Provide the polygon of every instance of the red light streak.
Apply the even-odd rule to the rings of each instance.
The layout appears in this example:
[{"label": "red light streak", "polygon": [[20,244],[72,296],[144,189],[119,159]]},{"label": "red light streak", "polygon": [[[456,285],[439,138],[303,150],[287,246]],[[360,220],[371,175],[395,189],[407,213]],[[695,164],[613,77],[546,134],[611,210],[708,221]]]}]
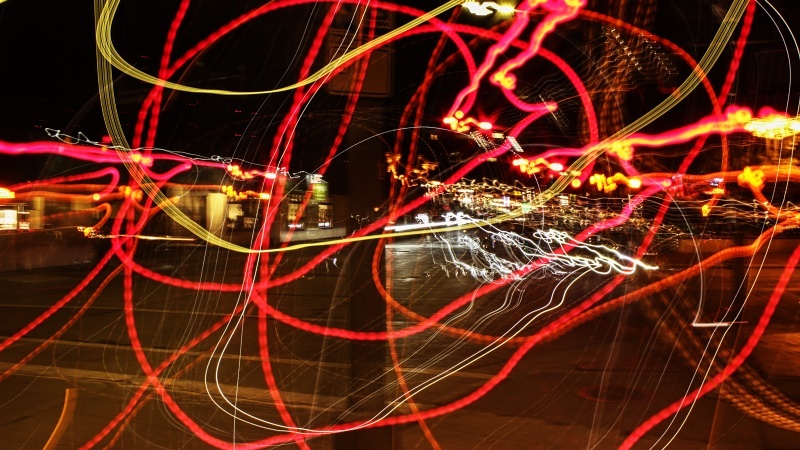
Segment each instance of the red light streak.
[{"label": "red light streak", "polygon": [[[270,289],[297,285],[354,241],[331,241],[287,272],[281,270],[288,257],[258,253],[269,248],[269,232],[278,222],[290,166],[309,163],[297,157],[299,124],[314,117],[306,114],[328,79],[321,79],[294,90],[276,123],[263,154],[263,168],[240,160],[194,160],[155,149],[164,94],[162,86],[153,86],[140,108],[134,130],[133,149],[109,148],[87,142],[68,144],[62,142],[0,143],[3,155],[53,155],[89,163],[77,173],[10,186],[18,202],[36,198],[96,206],[41,216],[47,221],[82,221],[89,236],[111,223],[111,248],[68,293],[0,343],[3,352],[55,315],[91,285],[112,260],[122,264],[102,280],[82,306],[48,339],[0,375],[3,382],[76,324],[117,274],[122,273],[125,326],[138,363],[147,379],[119,412],[82,448],[92,448],[110,439],[111,446],[122,433],[121,425],[156,395],[178,421],[202,441],[217,448],[262,448],[289,442],[306,449],[312,437],[352,429],[417,423],[433,448],[441,448],[434,429],[425,421],[454,412],[490,394],[535,346],[558,337],[588,321],[653,294],[670,289],[729,259],[754,255],[772,236],[798,224],[798,213],[764,192],[777,184],[800,183],[800,172],[786,165],[753,163],[745,166],[729,165],[728,137],[747,134],[749,125],[796,116],[763,109],[754,120],[750,107],[725,104],[743,57],[755,14],[755,2],[749,3],[720,91],[702,78],[710,112],[704,118],[658,133],[636,132],[604,142],[590,93],[577,70],[543,45],[557,28],[573,20],[611,24],[660,44],[700,74],[702,69],[681,47],[632,25],[586,9],[584,1],[530,0],[520,4],[502,33],[458,24],[455,15],[448,22],[434,18],[393,41],[437,32],[440,36],[425,69],[425,75],[404,106],[390,144],[397,167],[407,154],[405,177],[424,152],[422,132],[424,124],[443,124],[456,133],[495,129],[520,141],[527,150],[538,143],[529,138],[548,115],[563,112],[558,100],[530,103],[518,89],[521,74],[537,56],[556,69],[569,96],[575,96],[586,135],[571,148],[557,146],[510,160],[510,166],[529,175],[549,170],[557,180],[541,189],[546,194],[570,186],[575,190],[592,185],[608,195],[622,183],[632,195],[611,214],[576,231],[575,240],[553,251],[557,255],[570,255],[582,243],[629,223],[636,209],[649,202],[659,205],[641,242],[627,250],[640,258],[648,251],[675,197],[706,194],[712,198],[697,212],[709,216],[721,198],[738,185],[776,225],[758,236],[753,244],[722,249],[698,263],[643,287],[609,298],[627,278],[616,275],[527,334],[509,337],[450,324],[450,319],[468,305],[485,300],[552,262],[546,257],[535,259],[509,276],[456,295],[424,315],[395,298],[391,264],[381,267],[387,236],[381,236],[372,257],[371,284],[386,304],[386,331],[369,331],[319,323],[289,312]],[[367,420],[353,420],[312,426],[301,423],[285,396],[283,374],[276,370],[267,333],[278,333],[285,325],[299,332],[342,341],[374,341],[387,343],[397,385],[409,411]],[[141,262],[135,238],[160,236],[145,229],[165,205],[184,201],[175,197],[160,205],[145,195],[143,187],[228,193],[231,201],[257,197],[265,201],[258,228],[253,231],[241,278],[221,282],[201,274],[194,279],[163,274]],[[281,422],[263,437],[234,445],[191,415],[191,411],[170,393],[163,374],[181,374],[201,359],[179,365],[180,358],[216,334],[240,314],[255,312],[260,375]],[[486,346],[503,339],[515,350],[480,386],[439,406],[423,408],[404,370],[405,340],[430,330],[458,340]],[[221,319],[188,337],[188,341],[157,365],[141,341],[134,277],[193,292],[244,293],[248,305],[238,304]],[[393,179],[384,215],[364,224],[348,238],[366,238],[433,202],[433,198],[491,160],[508,161],[509,141],[465,159],[436,180],[443,188],[428,195],[416,195],[412,187]],[[745,362],[764,332],[800,258],[800,250],[794,250],[756,326],[732,361],[702,386],[643,422],[622,445],[629,449],[650,430],[718,387]],[[185,0],[181,2],[168,30],[158,69],[158,77],[168,81],[210,47],[252,20],[285,9],[314,3],[310,0],[274,1],[243,14],[191,46],[184,54],[173,58],[183,23],[192,6]],[[353,66],[353,86],[330,130],[321,161],[303,170],[323,175],[330,169],[358,115],[371,57],[378,47],[336,69],[331,75]],[[295,81],[301,83],[313,73],[341,5],[325,2],[327,9],[304,50]],[[431,114],[431,93],[454,66],[467,75],[466,84],[453,97],[442,122]],[[683,146],[685,155],[668,171],[638,171],[635,164],[646,150]],[[370,42],[379,35],[378,12],[391,12],[403,17],[419,17],[423,11],[386,2],[373,2],[364,22],[363,39]],[[712,173],[687,173],[711,135],[720,139],[721,166]],[[227,175],[225,184],[181,184],[182,176],[201,167]],[[149,179],[129,177],[118,169],[126,162],[134,162]],[[611,171],[592,176],[594,159],[604,153]],[[484,83],[503,95],[477,106]],[[293,226],[307,213],[313,192],[305,191]],[[496,106],[513,109],[513,114],[476,113]],[[569,165],[582,157],[592,159],[578,171]],[[510,207],[506,223],[525,215]],[[479,52],[479,38],[467,43],[463,36],[477,36],[486,40]],[[401,316],[411,322],[397,327],[392,320]],[[290,242],[283,242],[272,250],[291,250]],[[482,62],[476,66],[474,53],[482,53]],[[261,183],[263,193],[246,183]]]}]

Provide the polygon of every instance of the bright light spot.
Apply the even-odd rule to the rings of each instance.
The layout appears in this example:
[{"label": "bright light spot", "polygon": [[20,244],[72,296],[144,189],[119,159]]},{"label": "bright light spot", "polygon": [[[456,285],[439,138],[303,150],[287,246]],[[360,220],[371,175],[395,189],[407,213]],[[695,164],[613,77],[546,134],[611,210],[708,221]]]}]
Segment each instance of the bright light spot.
[{"label": "bright light spot", "polygon": [[496,5],[496,4],[493,6],[498,13],[505,14],[510,14],[514,12],[515,10],[513,6],[509,5]]},{"label": "bright light spot", "polygon": [[602,174],[593,174],[590,178],[589,182],[594,185],[596,185],[598,190],[606,193],[610,193],[617,189],[618,184],[623,184],[632,189],[639,189],[642,184],[640,179],[636,178],[629,178],[621,173],[617,173],[612,176],[608,177]]},{"label": "bright light spot", "polygon": [[512,14],[515,10],[513,6],[506,4],[501,5],[494,2],[484,2],[480,3],[472,0],[467,0],[462,5],[467,11],[475,15],[482,16],[486,16],[492,14],[493,10],[501,14]]},{"label": "bright light spot", "polygon": [[476,1],[464,1],[463,6],[467,11],[471,13],[480,16],[484,16],[489,15],[493,12],[489,8],[481,4]]},{"label": "bright light spot", "polygon": [[740,186],[744,187],[748,187],[756,189],[760,189],[764,184],[764,179],[765,175],[763,171],[759,169],[753,170],[749,167],[745,167],[741,173],[737,177],[737,181]]},{"label": "bright light spot", "polygon": [[633,158],[633,147],[629,145],[618,142],[614,142],[608,152],[609,154],[615,156],[619,157],[622,161],[631,161]]},{"label": "bright light spot", "polygon": [[490,122],[481,122],[471,117],[465,117],[464,112],[459,110],[455,112],[453,116],[448,116],[443,119],[443,123],[449,125],[452,130],[464,133],[469,132],[472,126],[474,126],[484,130],[491,130],[493,126]]},{"label": "bright light spot", "polygon": [[787,117],[776,115],[772,115],[763,118],[753,119],[748,122],[744,125],[745,130],[750,131],[754,136],[769,139],[783,139],[800,133],[800,118],[796,117]]}]

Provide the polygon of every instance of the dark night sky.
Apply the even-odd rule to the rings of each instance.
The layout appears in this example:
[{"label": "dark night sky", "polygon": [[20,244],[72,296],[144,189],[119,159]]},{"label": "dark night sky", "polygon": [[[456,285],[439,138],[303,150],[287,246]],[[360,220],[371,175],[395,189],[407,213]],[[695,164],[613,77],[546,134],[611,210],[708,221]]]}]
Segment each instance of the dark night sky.
[{"label": "dark night sky", "polygon": [[[18,142],[47,139],[43,128],[49,127],[98,138],[104,133],[97,97],[92,1],[56,1],[10,0],[0,5],[0,56],[3,62],[4,81],[0,96],[0,140]],[[216,98],[176,94],[173,104],[181,107],[166,108],[159,143],[166,147],[209,154],[224,154],[237,151],[240,157],[255,159],[264,138],[269,142],[270,125],[279,115],[285,96],[265,98]],[[281,84],[280,73],[286,66],[275,62],[291,60],[299,39],[297,23],[292,22],[292,16],[274,17],[269,22],[263,21],[215,47],[186,78],[193,82],[243,89],[268,87]],[[115,38],[121,53],[136,65],[154,73],[163,40],[177,2],[139,1],[124,2],[115,25]],[[764,64],[785,64],[773,27],[761,13],[755,25],[757,42],[743,62],[741,84],[736,88],[739,96],[759,106],[784,97],[788,78],[784,67],[765,72]],[[698,19],[702,11],[707,16],[709,3],[682,1],[660,1],[655,31],[664,34],[698,55],[719,23]],[[178,46],[179,52],[229,19],[254,6],[257,2],[238,2],[234,7],[225,2],[199,2],[186,19]],[[401,46],[398,50],[399,64],[395,89],[398,99],[380,101],[375,104],[394,112],[416,83],[414,78],[425,61],[415,57],[412,47]],[[0,184],[54,174],[52,164],[43,166],[40,158],[0,158],[5,169],[0,176]],[[123,124],[132,127],[137,98],[148,86],[123,77],[117,87]],[[242,130],[248,119],[235,115],[235,111],[259,111],[257,126],[262,130],[237,141],[234,135]],[[773,2],[791,23],[797,23],[797,8],[792,0]],[[320,103],[320,117],[341,106],[341,98]],[[192,103],[205,107],[205,114],[187,107]],[[437,98],[445,104],[451,100],[440,92]],[[310,136],[320,131],[311,129],[308,139],[325,138]],[[386,117],[387,124],[396,117]]]},{"label": "dark night sky", "polygon": [[0,109],[3,139],[13,141],[43,138],[40,126],[67,123],[81,106],[97,92],[96,82],[92,85],[91,80],[95,79],[93,39],[93,22],[91,2],[46,2],[48,7],[43,7],[42,2],[12,1],[0,5],[0,54],[3,59],[4,84],[1,91],[4,107]]},{"label": "dark night sky", "polygon": [[[92,2],[10,1],[0,4],[0,51],[6,68],[0,115],[0,140],[15,142],[47,140],[45,128],[59,129],[73,136],[80,132],[98,141],[105,133],[98,101],[93,28],[95,23]],[[265,97],[221,97],[173,93],[162,114],[158,145],[163,147],[210,155],[232,155],[258,162],[257,149],[268,145],[289,93]],[[302,42],[306,18],[319,21],[323,8],[309,8],[271,15],[207,50],[182,80],[196,86],[232,89],[263,89],[287,84],[287,80],[293,80],[303,55],[295,49]],[[114,24],[115,46],[126,59],[148,73],[155,73],[165,37],[178,3],[149,0],[122,3]],[[183,23],[174,55],[182,52],[229,20],[254,7],[261,2],[208,2],[191,9]],[[0,158],[5,166],[15,168],[0,175],[0,185],[57,174],[63,161],[39,158]],[[119,112],[123,125],[130,134],[140,101],[149,86],[121,75],[115,87]],[[344,97],[320,98],[318,117],[334,122]],[[300,159],[308,139],[325,139],[325,123],[298,137]],[[403,75],[414,76],[408,71],[396,76],[400,83],[416,83],[416,78],[404,82]],[[395,105],[391,99],[376,104]],[[256,111],[256,121],[246,127]],[[260,126],[261,131],[244,133]]]}]

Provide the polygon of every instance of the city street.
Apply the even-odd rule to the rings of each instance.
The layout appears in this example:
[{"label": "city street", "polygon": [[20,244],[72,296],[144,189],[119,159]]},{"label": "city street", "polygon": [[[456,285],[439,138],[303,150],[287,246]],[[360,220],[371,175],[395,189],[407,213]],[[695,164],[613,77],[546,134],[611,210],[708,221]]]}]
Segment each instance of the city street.
[{"label": "city street", "polygon": [[800,13],[797,0],[516,0],[418,0],[122,1],[0,0],[0,54],[5,68],[0,113],[0,450],[136,449],[474,450],[800,450],[800,273],[800,95],[798,90]]},{"label": "city street", "polygon": [[[629,305],[582,325],[557,339],[537,346],[524,357],[505,380],[479,400],[443,416],[424,421],[441,448],[577,448],[589,443],[603,449],[619,445],[636,425],[695,386],[700,353],[693,362],[685,359],[639,304]],[[132,348],[125,321],[122,278],[117,274],[94,300],[97,281],[2,354],[2,371],[15,370],[3,383],[1,429],[7,448],[43,448],[58,424],[62,431],[54,448],[76,448],[88,442],[133,400],[148,380]],[[377,397],[381,406],[396,404],[396,414],[434,409],[471,393],[498,373],[519,344],[497,345],[456,336],[442,329],[393,340],[399,364],[393,362],[386,342],[374,348],[384,348],[383,375],[364,384],[366,393],[342,394],[352,389],[351,366],[378,361],[353,349],[351,340],[314,335],[269,319],[269,359],[282,400],[299,426],[322,427],[347,419],[370,417]],[[267,422],[282,423],[263,376],[258,341],[257,308],[246,307],[239,329],[221,327],[181,356],[159,378],[178,406],[212,436],[246,442],[268,437]],[[173,288],[135,277],[133,315],[144,355],[153,367],[232,312],[245,300],[240,294]],[[443,271],[444,246],[465,262],[469,257],[457,241],[411,241],[389,244],[384,256],[394,300],[424,317],[479,285],[473,277]],[[793,449],[792,434],[745,416],[713,392],[693,405],[689,419],[681,413],[662,439],[674,439],[678,448],[721,448]],[[297,281],[269,290],[269,302],[283,313],[327,327],[349,329],[352,290],[350,250],[344,250]],[[558,289],[556,274],[518,285],[516,299],[503,288],[452,314],[446,325],[496,337],[515,329],[513,325]],[[208,446],[178,422],[168,406],[148,387],[143,398],[103,440],[116,448],[200,448]],[[1,310],[8,323],[28,324],[75,286],[89,270],[83,267],[0,273],[5,292]],[[793,325],[798,310],[796,291],[789,293],[750,363],[753,369],[790,399],[800,397],[796,379],[800,362],[795,347],[800,335]],[[241,279],[244,255],[207,252],[202,245],[167,249],[141,248],[142,265],[180,279],[234,283]],[[769,257],[746,306],[746,323],[732,326],[725,342],[745,340],[779,272]],[[597,276],[570,286],[565,304],[522,329],[520,335],[529,335],[588,294],[604,277]],[[429,448],[419,423],[393,426],[389,435],[395,449]],[[727,270],[706,273],[707,296],[730,285],[729,280],[714,279]],[[279,270],[289,272],[309,257],[287,253]],[[408,387],[421,389],[406,403],[394,367],[399,368]],[[623,292],[660,275],[635,275],[618,289]],[[333,437],[324,436],[308,441],[312,448],[338,448]],[[395,309],[391,327],[401,329],[414,323]],[[239,406],[239,420],[234,421],[227,399]],[[686,335],[705,328],[683,327],[677,335]],[[112,275],[113,267],[107,267],[95,280]],[[662,427],[643,441],[655,443]],[[4,339],[20,330],[3,329]],[[470,356],[493,350],[472,361]],[[445,372],[450,375],[428,385]],[[353,398],[368,399],[359,405]]]}]

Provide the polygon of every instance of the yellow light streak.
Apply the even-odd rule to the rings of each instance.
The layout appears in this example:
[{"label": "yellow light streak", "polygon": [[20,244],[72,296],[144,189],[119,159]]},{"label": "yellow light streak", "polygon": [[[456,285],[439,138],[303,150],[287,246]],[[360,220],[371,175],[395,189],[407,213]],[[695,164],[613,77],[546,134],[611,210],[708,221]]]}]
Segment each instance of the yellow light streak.
[{"label": "yellow light streak", "polygon": [[617,173],[610,177],[607,177],[602,174],[593,174],[589,180],[590,184],[596,185],[597,189],[605,193],[610,193],[617,189],[618,184],[623,184],[633,189],[639,189],[642,184],[640,179],[636,178],[629,178],[621,173]]},{"label": "yellow light streak", "polygon": [[[130,153],[122,149],[130,148],[123,134],[122,127],[116,112],[111,71],[112,66],[139,80],[177,90],[187,92],[229,95],[256,95],[283,92],[310,84],[330,74],[337,66],[347,62],[416,26],[463,3],[463,0],[452,0],[396,29],[361,46],[329,63],[317,72],[295,84],[271,90],[257,91],[235,91],[197,88],[167,81],[139,71],[122,58],[116,50],[111,39],[111,27],[120,0],[111,0],[103,6],[101,0],[95,0],[96,10],[102,7],[97,18],[96,36],[98,57],[97,67],[103,116],[108,130],[118,154],[131,175],[156,204],[161,204],[165,213],[192,233],[210,244],[234,251],[249,253],[257,252],[268,253],[297,250],[312,247],[344,244],[367,240],[428,234],[435,231],[424,230],[356,237],[320,242],[304,243],[277,249],[255,250],[234,244],[216,236],[189,218],[169,201],[153,182],[130,157]],[[718,59],[734,31],[744,12],[749,0],[734,0],[711,44],[693,72],[678,88],[675,92],[646,114],[589,150],[569,167],[552,186],[535,197],[531,203],[532,207],[542,206],[570,186],[575,175],[584,169],[595,159],[617,142],[648,125],[683,100],[694,90]],[[435,230],[441,232],[469,229],[510,220],[523,214],[523,209],[519,209],[490,220]]]},{"label": "yellow light streak", "polygon": [[236,91],[220,89],[204,89],[172,82],[148,74],[137,69],[125,60],[117,51],[111,38],[111,31],[114,18],[121,0],[110,0],[104,5],[97,22],[96,35],[97,48],[105,60],[121,71],[133,77],[150,84],[162,86],[170,89],[187,92],[226,95],[259,95],[276,93],[288,91],[311,84],[329,75],[338,67],[378,47],[400,35],[463,3],[463,0],[451,0],[395,29],[364,44],[328,63],[317,72],[294,84],[270,90],[252,91]]}]

